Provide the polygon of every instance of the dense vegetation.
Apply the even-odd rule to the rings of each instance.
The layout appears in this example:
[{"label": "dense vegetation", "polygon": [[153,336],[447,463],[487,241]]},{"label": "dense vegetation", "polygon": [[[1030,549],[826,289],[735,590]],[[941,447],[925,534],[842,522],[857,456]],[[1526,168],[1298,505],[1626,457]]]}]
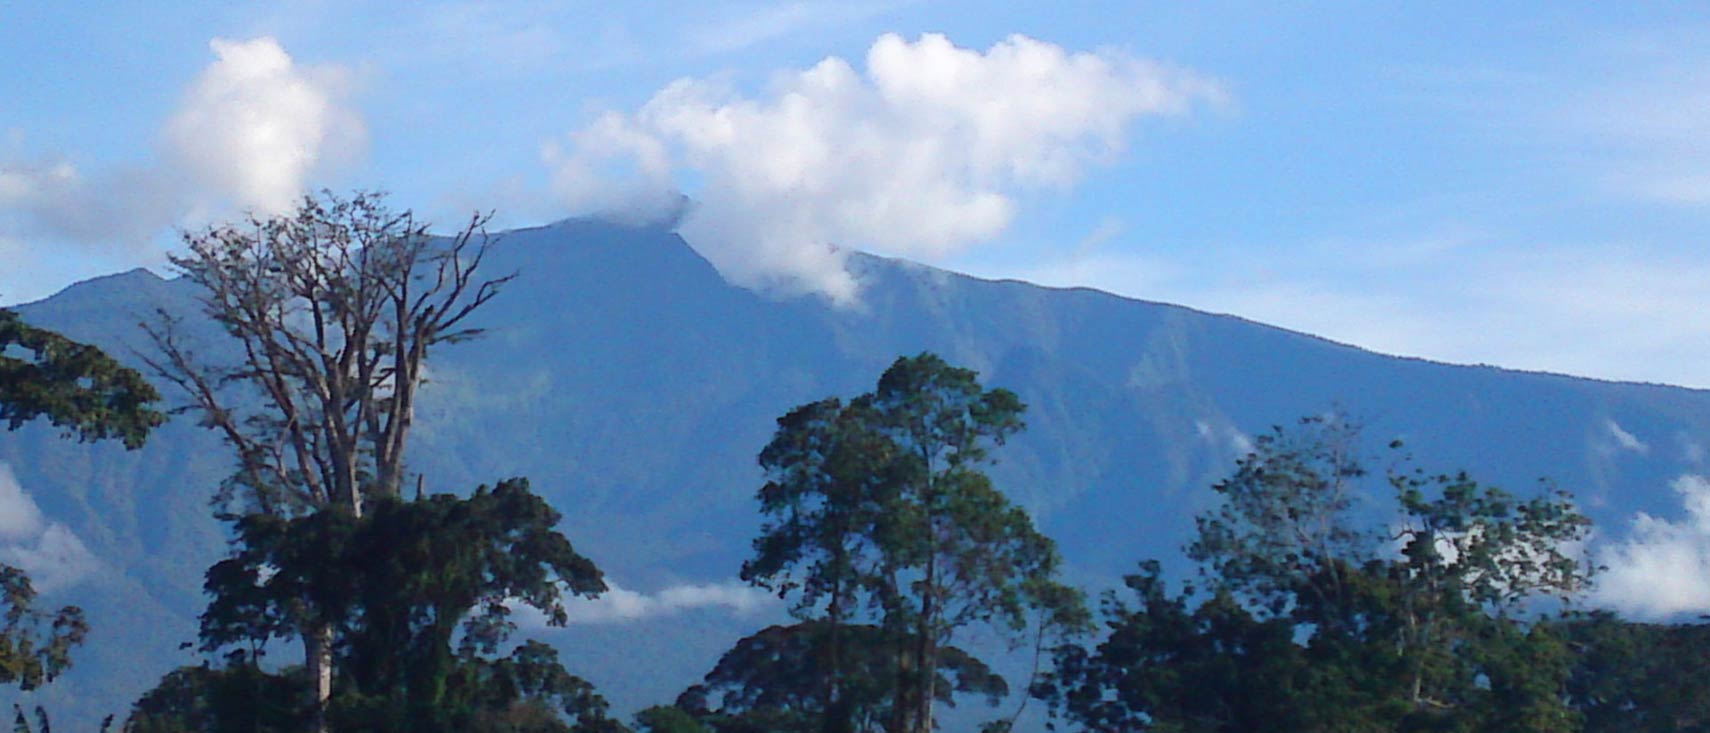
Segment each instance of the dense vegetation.
[{"label": "dense vegetation", "polygon": [[[153,406],[161,397],[143,376],[92,346],[72,341],[57,333],[25,324],[15,313],[0,308],[0,418],[13,430],[34,419],[44,419],[81,440],[119,439],[129,450],[141,447],[150,432],[166,420]],[[28,691],[51,681],[71,665],[70,650],[84,642],[89,628],[82,609],[70,605],[50,612],[35,607],[37,592],[27,572],[0,563],[0,663],[0,683]],[[15,714],[15,729],[27,732],[30,724],[21,708]],[[34,718],[44,731],[49,727],[47,712],[37,707]]]},{"label": "dense vegetation", "polygon": [[[1481,484],[1466,473],[1415,469],[1395,444],[1378,475],[1355,427],[1341,417],[1316,417],[1260,437],[1215,490],[1222,502],[1202,515],[1186,553],[1200,571],[1174,584],[1150,558],[1091,614],[1080,591],[1062,582],[1057,548],[984,472],[1006,440],[1024,428],[1021,398],[929,353],[898,358],[868,393],[809,402],[783,415],[758,460],[768,479],[756,494],[763,525],[739,577],[788,601],[795,620],[759,630],[734,645],[696,686],[624,723],[550,645],[514,638],[513,611],[527,604],[562,625],[565,594],[592,598],[607,590],[600,569],[557,530],[561,516],[517,476],[458,493],[429,493],[403,460],[427,352],[481,335],[460,324],[509,281],[478,272],[490,242],[478,216],[456,237],[440,239],[375,196],[309,198],[293,216],[192,233],[176,265],[205,291],[206,314],[242,346],[238,363],[204,363],[171,320],[154,323],[150,366],[231,449],[232,476],[209,492],[234,541],[229,556],[208,569],[199,646],[208,661],[171,672],[132,706],[125,731],[554,731],[927,733],[939,726],[942,706],[999,702],[1014,694],[1043,703],[1053,729],[1100,731],[1710,731],[1710,685],[1702,684],[1707,626],[1638,624],[1573,608],[1595,570],[1574,553],[1590,528],[1568,494],[1548,487],[1524,497]],[[41,416],[85,439],[118,438],[134,448],[160,420],[151,386],[98,352],[1,314],[0,369],[0,414],[13,426]],[[87,627],[77,609],[39,612],[24,574],[0,567],[7,623],[0,631],[0,683],[32,688],[65,670]],[[1050,663],[1031,680],[1007,680],[958,641],[977,627],[1039,650]],[[265,650],[276,639],[302,643],[304,665],[271,663]],[[1010,731],[1019,717],[993,710],[985,731]]]}]

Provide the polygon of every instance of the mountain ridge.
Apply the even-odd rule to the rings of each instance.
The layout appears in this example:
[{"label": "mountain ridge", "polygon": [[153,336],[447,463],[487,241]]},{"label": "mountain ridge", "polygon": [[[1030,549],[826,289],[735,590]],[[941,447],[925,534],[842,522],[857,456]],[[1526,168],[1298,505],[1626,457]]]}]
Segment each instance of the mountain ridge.
[{"label": "mountain ridge", "polygon": [[[1058,541],[1076,581],[1106,585],[1146,556],[1179,562],[1179,543],[1244,444],[1269,427],[1341,406],[1365,421],[1375,444],[1404,437],[1428,468],[1466,468],[1490,483],[1518,487],[1549,474],[1577,493],[1602,526],[1616,532],[1636,511],[1671,517],[1680,511],[1667,481],[1706,466],[1690,449],[1710,435],[1710,391],[1396,357],[1241,318],[1097,291],[981,278],[876,255],[850,258],[864,282],[862,312],[844,312],[812,297],[777,298],[730,286],[684,239],[665,229],[571,220],[507,232],[488,262],[493,274],[521,273],[471,324],[491,329],[480,342],[437,350],[431,359],[410,460],[434,491],[459,492],[521,474],[565,514],[564,531],[621,586],[644,594],[682,583],[731,582],[759,523],[752,497],[763,479],[754,461],[780,414],[805,401],[864,392],[896,356],[929,351],[980,371],[983,384],[1012,388],[1029,404],[1028,428],[998,452],[992,477]],[[47,515],[81,537],[102,569],[58,596],[87,604],[96,633],[71,675],[44,692],[49,699],[117,712],[170,666],[194,660],[175,645],[194,636],[202,569],[224,551],[224,529],[209,517],[205,500],[230,463],[214,436],[179,418],[138,452],[69,443],[41,425],[0,436],[0,456]],[[771,618],[705,609],[544,633],[624,709],[665,701],[709,668],[718,653]],[[163,307],[215,344],[218,331],[199,319],[188,282],[130,271],[83,283],[17,309],[32,322],[99,345],[128,362],[146,345],[135,325]],[[622,651],[638,637],[648,638],[659,661],[647,664]],[[1623,449],[1616,429],[1647,450]]]}]

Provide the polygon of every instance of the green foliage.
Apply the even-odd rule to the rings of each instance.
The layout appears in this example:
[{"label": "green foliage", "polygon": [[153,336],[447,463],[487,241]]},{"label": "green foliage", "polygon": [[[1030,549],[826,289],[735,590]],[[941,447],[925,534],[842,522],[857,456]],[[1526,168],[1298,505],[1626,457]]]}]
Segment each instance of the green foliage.
[{"label": "green foliage", "polygon": [[[50,717],[44,707],[36,706],[32,711],[35,724],[31,725],[31,716],[27,716],[21,704],[13,703],[14,714],[13,733],[52,733],[52,726]],[[102,721],[97,730],[101,733],[106,733],[112,726],[115,718],[111,715],[107,715]]]},{"label": "green foliage", "polygon": [[1710,732],[1710,622],[1672,625],[1628,622],[1603,611],[1564,620],[1551,628],[1573,651],[1573,666],[1567,689],[1570,705],[1583,716],[1585,733]]},{"label": "green foliage", "polygon": [[[952,367],[932,354],[900,358],[882,375],[876,390],[847,402],[832,398],[804,405],[781,417],[775,437],[759,456],[771,480],[758,493],[766,522],[741,577],[793,599],[797,615],[827,622],[826,667],[818,682],[819,710],[828,711],[827,729],[850,731],[864,712],[855,708],[859,690],[871,687],[890,692],[888,731],[929,731],[937,682],[956,630],[974,624],[990,624],[1016,634],[1033,622],[1059,629],[1076,628],[1086,613],[1078,593],[1054,580],[1060,561],[1053,542],[1035,530],[1026,512],[1010,504],[981,470],[991,449],[1022,428],[1023,403],[1008,389],[984,390],[971,370]],[[887,663],[858,676],[854,646],[843,627],[862,615],[874,618],[891,654]]]},{"label": "green foliage", "polygon": [[635,717],[635,729],[640,733],[714,733],[711,729],[704,725],[693,715],[679,707],[659,705],[640,710]]},{"label": "green foliage", "polygon": [[71,665],[70,650],[84,641],[89,629],[81,609],[74,606],[63,607],[52,614],[34,609],[36,591],[26,573],[14,567],[0,565],[0,601],[5,608],[0,627],[0,685],[16,685],[22,690],[31,690],[51,681]]},{"label": "green foliage", "polygon": [[309,703],[307,680],[301,667],[291,667],[279,673],[265,672],[243,653],[228,656],[224,667],[207,665],[182,667],[169,673],[152,689],[135,702],[123,728],[126,733],[293,733],[307,728]]},{"label": "green foliage", "polygon": [[46,417],[52,424],[83,440],[119,439],[130,449],[140,448],[150,431],[164,422],[164,415],[151,407],[161,396],[138,372],[125,367],[95,347],[72,341],[57,333],[25,324],[16,313],[0,308],[0,420],[13,430],[38,417]]},{"label": "green foliage", "polygon": [[[14,312],[0,308],[0,418],[11,431],[40,416],[82,440],[118,439],[129,449],[140,448],[150,431],[164,422],[165,416],[151,407],[160,396],[141,375],[117,362],[96,347],[72,341],[57,333],[27,325]],[[0,635],[0,685],[16,685],[25,692],[51,681],[71,665],[70,650],[85,640],[89,627],[80,608],[68,605],[51,614],[33,608],[37,593],[25,571],[0,563],[0,603],[5,607]],[[30,733],[32,725],[21,706],[15,705],[14,731]],[[50,733],[51,725],[47,712],[39,706],[34,709],[37,732]]]},{"label": "green foliage", "polygon": [[1225,592],[1192,609],[1186,597],[1170,594],[1156,562],[1150,561],[1124,580],[1139,602],[1131,607],[1113,595],[1105,598],[1103,614],[1112,633],[1093,650],[1069,644],[1057,650],[1055,671],[1032,691],[1069,715],[1089,731],[1162,730],[1201,733],[1270,730],[1304,730],[1304,711],[1296,709],[1293,698],[1307,660],[1293,640],[1294,626],[1282,620],[1260,620]]},{"label": "green foliage", "polygon": [[[574,731],[618,730],[590,685],[564,671],[551,647],[529,642],[502,658],[492,659],[513,632],[510,604],[523,603],[542,611],[555,626],[567,622],[562,593],[591,597],[606,590],[600,571],[554,529],[561,516],[529,489],[526,480],[512,479],[462,498],[441,494],[414,501],[377,500],[362,519],[335,509],[295,518],[256,514],[238,520],[235,555],[209,568],[206,589],[213,598],[201,622],[205,651],[295,636],[308,623],[326,624],[334,630],[337,675],[327,718],[336,730],[462,731],[489,724],[493,730],[534,730],[533,718],[575,720]],[[203,685],[192,695],[168,696],[173,686],[163,683],[162,699],[177,700],[170,709],[186,720],[199,705],[213,705],[230,687]]]},{"label": "green foliage", "polygon": [[[829,719],[851,731],[877,731],[891,719],[897,659],[914,646],[910,642],[873,625],[839,625],[821,620],[787,625],[772,626],[743,639],[724,655],[703,682],[681,696],[676,709],[691,712],[691,718],[719,733],[762,731],[813,733],[822,730]],[[1006,681],[975,657],[956,647],[943,647],[932,693],[936,701],[953,706],[956,695],[977,695],[993,705],[1009,693]],[[828,715],[823,691],[835,673],[830,667],[834,642],[838,645],[839,713]]]},{"label": "green foliage", "polygon": [[566,672],[552,646],[530,640],[517,647],[510,655],[497,659],[483,659],[467,646],[460,650],[427,692],[418,687],[376,692],[363,688],[359,680],[346,679],[335,691],[329,715],[333,731],[484,733],[624,733],[627,729],[608,715],[608,705],[587,681]]},{"label": "green foliage", "polygon": [[1168,594],[1153,563],[1127,582],[1139,599],[1137,608],[1108,598],[1104,614],[1112,634],[1092,651],[1071,645],[1058,649],[1056,671],[1034,691],[1066,717],[1094,731],[1245,731],[1278,729],[1312,731],[1576,731],[1578,716],[1562,699],[1573,661],[1571,650],[1547,625],[1523,620],[1535,598],[1570,599],[1586,587],[1591,571],[1567,549],[1584,539],[1589,528],[1566,494],[1552,489],[1525,501],[1457,474],[1429,475],[1399,460],[1386,479],[1396,514],[1381,522],[1356,454],[1354,429],[1334,419],[1311,418],[1295,432],[1277,430],[1256,440],[1254,452],[1239,461],[1234,475],[1214,486],[1225,502],[1199,519],[1199,537],[1187,549],[1201,565],[1208,593]]},{"label": "green foliage", "polygon": [[[445,682],[458,694],[440,699],[433,709],[415,705],[408,696],[367,693],[343,679],[331,701],[329,719],[334,731],[454,731],[463,733],[622,733],[625,729],[607,716],[607,706],[589,683],[565,672],[553,648],[531,640],[517,647],[508,656],[490,660],[461,651]],[[309,726],[312,699],[303,667],[292,667],[278,673],[264,672],[250,655],[233,653],[223,668],[185,667],[171,673],[135,704],[123,730],[130,733],[293,733]]]}]

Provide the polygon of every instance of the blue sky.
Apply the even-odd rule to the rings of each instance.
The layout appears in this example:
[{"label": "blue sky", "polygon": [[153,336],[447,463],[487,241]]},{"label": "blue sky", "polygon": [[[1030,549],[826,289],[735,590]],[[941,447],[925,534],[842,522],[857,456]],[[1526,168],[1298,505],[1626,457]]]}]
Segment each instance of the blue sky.
[{"label": "blue sky", "polygon": [[966,3],[370,3],[350,0],[269,5],[6,3],[0,13],[0,163],[0,303],[38,299],[77,279],[162,261],[180,229],[283,206],[302,188],[378,187],[436,221],[458,222],[473,209],[497,209],[504,225],[527,225],[600,209],[653,217],[681,190],[699,202],[681,224],[686,237],[735,282],[859,307],[860,287],[830,245],[902,256],[976,274],[1096,288],[1252,318],[1395,354],[1710,388],[1710,9],[1695,4],[1531,3],[1336,4]]}]

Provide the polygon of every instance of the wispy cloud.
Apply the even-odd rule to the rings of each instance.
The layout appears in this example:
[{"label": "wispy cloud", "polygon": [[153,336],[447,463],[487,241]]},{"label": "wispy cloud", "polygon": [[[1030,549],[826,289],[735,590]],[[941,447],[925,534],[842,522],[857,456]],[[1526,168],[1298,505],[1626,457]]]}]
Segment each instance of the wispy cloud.
[{"label": "wispy cloud", "polygon": [[1202,419],[1195,422],[1196,431],[1199,437],[1217,449],[1225,449],[1235,457],[1240,458],[1252,453],[1255,446],[1250,436],[1231,425],[1221,424],[1217,421]]},{"label": "wispy cloud", "polygon": [[1635,453],[1646,454],[1650,453],[1651,446],[1623,428],[1613,420],[1606,420],[1604,426],[1608,434],[1618,448]]},{"label": "wispy cloud", "polygon": [[[715,584],[687,584],[668,587],[653,593],[646,593],[626,589],[608,580],[609,590],[596,599],[572,599],[567,605],[569,624],[613,624],[672,615],[698,610],[715,609],[738,615],[752,614],[775,606],[778,600],[769,592],[734,581]],[[536,612],[518,614],[523,624],[543,625]]]},{"label": "wispy cloud", "polygon": [[0,151],[0,227],[18,236],[98,248],[136,248],[172,223],[186,203],[182,191],[157,168],[139,166],[116,168],[89,175],[62,155],[31,155],[22,151],[21,143],[8,151]]},{"label": "wispy cloud", "polygon": [[1699,43],[1648,43],[1633,41],[1603,51],[1609,67],[1589,80],[1570,108],[1560,112],[1567,122],[1564,131],[1609,147],[1610,154],[1593,159],[1608,167],[1606,179],[1614,189],[1658,201],[1698,207],[1710,203],[1710,134],[1710,80],[1701,72],[1710,61]]},{"label": "wispy cloud", "polygon": [[1710,265],[1695,255],[1602,243],[1566,243],[1495,233],[1473,236],[1457,233],[1440,238],[1411,238],[1397,241],[1344,239],[1308,245],[1281,243],[1273,247],[1208,246],[1187,252],[1143,252],[1112,246],[1084,254],[1067,253],[1010,273],[1047,285],[1086,285],[1129,296],[1177,303],[1214,312],[1229,313],[1386,353],[1457,362],[1709,387],[1710,309],[1703,308],[1703,283],[1710,280]]},{"label": "wispy cloud", "polygon": [[688,34],[691,46],[702,53],[723,53],[741,50],[783,37],[806,33],[822,28],[846,25],[868,19],[902,4],[898,2],[848,2],[796,1],[752,6],[726,6],[721,17],[711,22],[700,24]]},{"label": "wispy cloud", "polygon": [[844,305],[858,300],[859,284],[845,267],[846,247],[932,260],[990,241],[1007,228],[1026,193],[1072,186],[1087,168],[1112,160],[1123,150],[1132,124],[1143,117],[1186,113],[1197,104],[1225,98],[1219,84],[1198,74],[1110,51],[1076,52],[1023,36],[1012,36],[983,52],[954,46],[945,36],[928,34],[913,42],[892,34],[877,39],[867,54],[864,73],[838,57],[779,77],[767,95],[750,99],[720,80],[684,79],[667,86],[634,114],[610,114],[547,154],[571,206],[585,210],[603,203],[576,196],[613,161],[630,161],[643,185],[662,190],[680,175],[700,180],[696,206],[681,224],[685,236],[730,280],[745,286],[821,294]]}]

